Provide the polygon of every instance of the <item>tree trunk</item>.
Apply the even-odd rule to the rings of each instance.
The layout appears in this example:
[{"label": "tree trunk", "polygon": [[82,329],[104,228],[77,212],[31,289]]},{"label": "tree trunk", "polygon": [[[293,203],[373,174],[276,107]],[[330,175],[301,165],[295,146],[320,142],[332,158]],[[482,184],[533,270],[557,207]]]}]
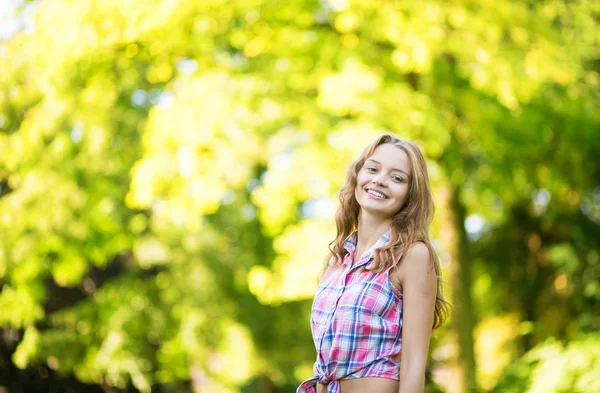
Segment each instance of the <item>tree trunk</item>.
[{"label": "tree trunk", "polygon": [[475,323],[475,316],[473,308],[471,293],[472,276],[469,246],[464,225],[466,214],[466,210],[460,199],[460,186],[450,185],[444,191],[443,199],[446,206],[445,211],[446,215],[442,235],[445,248],[448,252],[450,259],[449,267],[451,291],[452,314],[451,321],[451,327],[457,348],[455,365],[458,375],[458,383],[455,389],[449,390],[454,393],[469,393],[477,391],[475,376],[475,364],[473,331]]}]

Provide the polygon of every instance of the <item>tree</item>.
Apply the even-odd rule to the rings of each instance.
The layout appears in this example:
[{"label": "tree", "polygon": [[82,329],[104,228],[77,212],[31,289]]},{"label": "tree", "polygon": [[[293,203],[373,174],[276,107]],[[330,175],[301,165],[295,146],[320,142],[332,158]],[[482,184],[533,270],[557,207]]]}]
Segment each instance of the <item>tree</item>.
[{"label": "tree", "polygon": [[[381,131],[390,130],[419,143],[429,157],[435,187],[446,190],[441,217],[449,217],[451,236],[444,232],[442,220],[436,221],[434,237],[457,239],[440,250],[452,252],[453,299],[462,314],[453,324],[459,345],[456,360],[463,391],[476,389],[475,356],[471,336],[478,316],[471,297],[473,269],[492,269],[498,258],[485,252],[485,240],[473,246],[462,224],[476,213],[485,218],[491,237],[510,218],[509,212],[530,203],[532,191],[562,196],[576,208],[588,206],[587,218],[598,221],[596,194],[598,168],[591,159],[598,153],[595,91],[599,82],[593,49],[598,45],[596,10],[590,3],[456,2],[402,3],[374,1],[253,1],[156,1],[38,2],[33,31],[20,32],[3,43],[0,82],[0,226],[1,326],[24,333],[12,358],[18,367],[44,363],[59,373],[74,374],[79,380],[147,391],[152,389],[181,390],[180,383],[191,379],[193,389],[287,391],[309,373],[313,358],[307,319],[323,252],[333,236],[334,193],[342,183],[346,165]],[[574,175],[570,169],[585,162],[590,170]],[[61,23],[67,13],[74,23]]]}]

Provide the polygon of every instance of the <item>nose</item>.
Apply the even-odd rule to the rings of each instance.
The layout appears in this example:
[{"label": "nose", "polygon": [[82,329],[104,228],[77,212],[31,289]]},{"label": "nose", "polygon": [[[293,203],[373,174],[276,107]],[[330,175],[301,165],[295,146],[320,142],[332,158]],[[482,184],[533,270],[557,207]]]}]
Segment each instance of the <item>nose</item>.
[{"label": "nose", "polygon": [[385,186],[385,182],[383,180],[383,174],[378,174],[373,178],[372,183],[373,183],[378,186]]}]

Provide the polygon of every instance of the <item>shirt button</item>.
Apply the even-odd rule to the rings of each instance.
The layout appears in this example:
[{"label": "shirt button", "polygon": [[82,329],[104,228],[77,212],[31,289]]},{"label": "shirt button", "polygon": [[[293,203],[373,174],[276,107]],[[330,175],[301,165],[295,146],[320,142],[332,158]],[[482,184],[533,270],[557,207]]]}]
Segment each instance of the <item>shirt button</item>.
[{"label": "shirt button", "polygon": [[335,309],[335,305],[332,305],[331,308],[332,310]]}]

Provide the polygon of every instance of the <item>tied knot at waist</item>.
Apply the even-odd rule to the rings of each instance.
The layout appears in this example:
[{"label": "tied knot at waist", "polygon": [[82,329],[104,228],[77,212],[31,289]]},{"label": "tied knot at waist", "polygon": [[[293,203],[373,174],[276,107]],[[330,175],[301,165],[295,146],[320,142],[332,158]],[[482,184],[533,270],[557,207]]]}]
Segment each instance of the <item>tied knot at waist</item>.
[{"label": "tied knot at waist", "polygon": [[340,388],[340,384],[339,380],[333,380],[326,375],[316,375],[318,383],[322,384],[327,385],[327,393],[339,393],[341,392]]}]

